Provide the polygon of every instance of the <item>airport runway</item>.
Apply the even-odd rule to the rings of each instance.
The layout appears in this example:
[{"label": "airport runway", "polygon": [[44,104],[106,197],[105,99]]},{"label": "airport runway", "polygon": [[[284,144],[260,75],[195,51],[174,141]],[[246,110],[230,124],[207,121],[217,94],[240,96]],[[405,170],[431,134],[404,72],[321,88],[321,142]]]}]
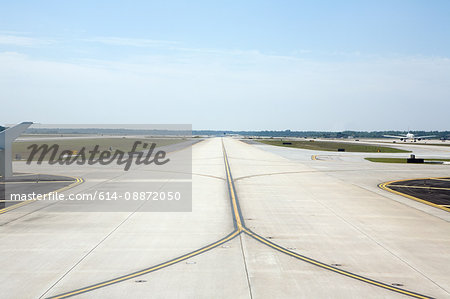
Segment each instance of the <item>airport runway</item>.
[{"label": "airport runway", "polygon": [[[312,160],[310,156],[331,154],[263,145],[251,145],[229,138],[213,138],[193,145],[193,212],[165,213],[124,212],[120,213],[62,212],[59,204],[34,203],[0,216],[0,244],[4,264],[0,270],[2,298],[31,298],[73,295],[89,298],[142,298],[147,297],[166,298],[392,298],[408,296],[446,298],[450,297],[450,254],[449,213],[377,188],[378,183],[396,179],[449,175],[449,165],[387,165],[365,161],[361,156],[348,153],[322,160]],[[82,177],[86,183],[72,188],[69,192],[90,192],[97,188],[127,189],[140,186],[140,181],[146,177],[145,166],[123,174],[120,168],[47,166],[46,173]],[[23,165],[15,163],[17,172]]]}]

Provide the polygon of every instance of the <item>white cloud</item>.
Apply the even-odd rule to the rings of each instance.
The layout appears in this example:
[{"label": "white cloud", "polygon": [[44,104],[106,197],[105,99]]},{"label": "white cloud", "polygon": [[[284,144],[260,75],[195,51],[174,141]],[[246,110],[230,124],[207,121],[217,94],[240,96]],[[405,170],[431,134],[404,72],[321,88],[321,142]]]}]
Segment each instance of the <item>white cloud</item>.
[{"label": "white cloud", "polygon": [[108,45],[121,46],[144,47],[149,47],[162,46],[173,45],[177,43],[173,41],[157,40],[147,39],[129,38],[115,37],[94,37],[96,38],[83,39],[83,41],[100,43]]},{"label": "white cloud", "polygon": [[54,41],[45,39],[39,39],[25,36],[8,34],[0,34],[0,45],[5,45],[22,46],[29,47],[42,45],[46,45],[50,44],[55,42]]},{"label": "white cloud", "polygon": [[50,123],[192,123],[195,128],[228,129],[284,129],[311,130],[353,129],[368,130],[395,129],[448,129],[448,112],[450,108],[450,60],[445,58],[408,57],[392,59],[376,59],[352,62],[321,62],[265,55],[259,52],[245,51],[237,55],[222,50],[211,55],[201,52],[172,55],[161,55],[141,56],[119,61],[85,60],[73,63],[39,60],[14,52],[0,53],[0,98],[6,99],[1,108],[8,112],[2,120],[11,123],[26,120]]},{"label": "white cloud", "polygon": [[[243,57],[250,58],[262,57],[266,59],[273,59],[298,60],[300,59],[294,56],[273,55],[264,54],[256,50],[240,50],[226,49],[204,48],[183,47],[180,42],[174,41],[132,38],[114,37],[94,37],[96,38],[83,39],[84,42],[90,42],[99,43],[112,46],[148,47],[161,47],[167,50],[184,53],[190,53],[194,55],[210,55],[218,57],[238,56]],[[300,54],[311,53],[311,51],[301,50],[294,54]]]}]

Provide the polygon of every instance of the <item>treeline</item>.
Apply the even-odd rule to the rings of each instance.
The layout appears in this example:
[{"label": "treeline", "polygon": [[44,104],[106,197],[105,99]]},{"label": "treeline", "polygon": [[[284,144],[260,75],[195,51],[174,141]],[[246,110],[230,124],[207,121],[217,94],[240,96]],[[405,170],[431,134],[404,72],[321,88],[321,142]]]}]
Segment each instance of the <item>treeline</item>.
[{"label": "treeline", "polygon": [[97,134],[114,135],[150,135],[154,136],[161,135],[177,135],[187,136],[191,135],[191,130],[170,130],[148,129],[128,129],[106,128],[30,128],[25,131],[25,134],[92,134],[99,135]]},{"label": "treeline", "polygon": [[[405,131],[347,131],[337,132],[315,131],[293,131],[289,130],[281,131],[223,131],[201,130],[195,130],[192,135],[237,135],[248,136],[271,137],[298,137],[315,138],[313,137],[322,138],[383,138],[383,135],[403,135],[409,133]],[[435,135],[438,138],[450,139],[450,131],[409,131],[417,136]]]},{"label": "treeline", "polygon": [[[95,134],[118,135],[150,135],[154,136],[161,135],[177,135],[188,136],[192,134],[194,136],[214,136],[235,135],[261,137],[286,137],[327,138],[383,138],[383,135],[403,135],[409,132],[404,131],[354,131],[331,132],[323,131],[293,131],[289,130],[279,131],[233,131],[227,130],[223,131],[213,130],[195,130],[191,131],[183,130],[156,130],[134,129],[118,129],[84,128],[30,128],[25,131],[25,134]],[[450,131],[409,131],[417,136],[435,135],[438,139],[450,139]],[[0,131],[4,131],[5,127],[0,126]]]}]

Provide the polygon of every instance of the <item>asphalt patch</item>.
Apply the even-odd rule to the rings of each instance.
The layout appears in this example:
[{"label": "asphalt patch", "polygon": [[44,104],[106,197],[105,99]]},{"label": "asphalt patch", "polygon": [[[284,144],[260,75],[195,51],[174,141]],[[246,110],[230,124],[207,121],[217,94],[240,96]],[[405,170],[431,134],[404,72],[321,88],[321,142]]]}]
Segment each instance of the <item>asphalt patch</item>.
[{"label": "asphalt patch", "polygon": [[417,179],[394,182],[386,185],[389,189],[405,194],[409,195],[434,204],[442,206],[450,206],[450,177],[448,178],[444,178],[434,179],[430,178],[424,179]]},{"label": "asphalt patch", "polygon": [[26,197],[30,194],[43,195],[60,189],[73,183],[77,180],[71,177],[54,175],[40,174],[15,174],[13,177],[5,178],[0,177],[0,211],[4,209],[23,202],[22,200],[11,200],[11,194],[19,194]]}]

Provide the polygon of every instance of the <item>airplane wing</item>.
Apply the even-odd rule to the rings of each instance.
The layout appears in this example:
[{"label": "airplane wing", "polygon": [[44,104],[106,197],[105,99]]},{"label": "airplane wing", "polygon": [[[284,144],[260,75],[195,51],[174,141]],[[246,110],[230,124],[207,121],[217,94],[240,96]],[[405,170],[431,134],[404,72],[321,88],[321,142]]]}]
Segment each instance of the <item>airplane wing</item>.
[{"label": "airplane wing", "polygon": [[436,137],[436,135],[429,135],[427,136],[419,136],[415,137],[416,139],[419,138],[421,139],[426,138]]},{"label": "airplane wing", "polygon": [[397,138],[402,139],[407,137],[405,136],[401,136],[387,135],[383,135],[384,137],[393,138]]}]

